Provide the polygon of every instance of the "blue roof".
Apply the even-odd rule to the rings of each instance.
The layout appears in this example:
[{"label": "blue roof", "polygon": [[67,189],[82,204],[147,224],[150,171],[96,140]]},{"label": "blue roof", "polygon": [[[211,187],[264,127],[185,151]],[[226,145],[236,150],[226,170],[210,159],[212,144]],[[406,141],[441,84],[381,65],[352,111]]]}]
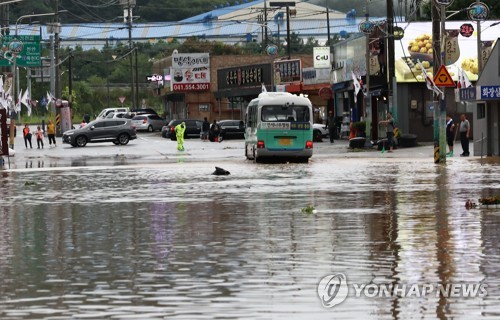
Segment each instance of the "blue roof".
[{"label": "blue roof", "polygon": [[220,16],[224,15],[237,10],[245,9],[254,5],[262,3],[265,0],[257,0],[253,1],[249,0],[240,0],[240,4],[229,6],[227,4],[223,7],[218,7],[211,11],[194,16],[180,21],[181,22],[199,22],[211,20],[216,20]]},{"label": "blue roof", "polygon": [[[248,33],[257,38],[262,32],[262,26],[256,22],[220,21],[213,21],[204,23],[169,22],[161,23],[134,24],[132,30],[132,40],[137,41],[155,41],[173,38],[183,39],[191,37],[202,37],[208,40],[226,39],[238,42],[238,37],[245,37]],[[72,46],[84,41],[128,41],[129,35],[127,27],[124,23],[93,23],[89,24],[63,24],[59,35],[63,45]],[[311,19],[309,20],[290,20],[290,30],[303,38],[313,37],[318,38],[326,38],[327,32],[327,21]],[[337,34],[343,31],[350,33],[357,33],[359,24],[365,18],[357,18],[352,20],[342,19],[330,19],[330,34]],[[286,21],[279,20],[277,21],[269,21],[267,25],[268,31],[274,35],[279,32],[280,36],[286,35]],[[18,35],[40,35],[39,26],[27,25],[18,25]],[[42,26],[42,39],[48,39],[50,35],[46,27]],[[371,21],[382,21],[386,18],[372,18]]]}]

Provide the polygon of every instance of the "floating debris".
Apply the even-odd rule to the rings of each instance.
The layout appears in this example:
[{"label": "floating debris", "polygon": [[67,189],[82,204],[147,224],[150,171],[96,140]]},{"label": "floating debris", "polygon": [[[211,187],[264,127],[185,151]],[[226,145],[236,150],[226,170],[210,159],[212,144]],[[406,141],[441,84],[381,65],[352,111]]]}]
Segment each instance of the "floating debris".
[{"label": "floating debris", "polygon": [[316,214],[317,212],[317,211],[314,207],[314,206],[310,204],[306,207],[301,209],[301,212],[307,214]]}]

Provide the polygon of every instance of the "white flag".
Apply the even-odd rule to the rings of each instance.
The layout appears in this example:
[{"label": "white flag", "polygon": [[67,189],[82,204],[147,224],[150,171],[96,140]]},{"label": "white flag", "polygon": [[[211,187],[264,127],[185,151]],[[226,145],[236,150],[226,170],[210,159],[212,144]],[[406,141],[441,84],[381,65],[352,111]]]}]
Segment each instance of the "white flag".
[{"label": "white flag", "polygon": [[472,87],[472,84],[467,75],[466,70],[465,72],[462,68],[461,70],[462,83],[462,87],[465,88]]},{"label": "white flag", "polygon": [[3,97],[2,98],[5,104],[6,108],[10,109],[12,112],[12,99],[11,95],[12,85],[8,90],[3,93]]},{"label": "white flag", "polygon": [[267,93],[267,90],[263,82],[262,84],[262,91],[260,92],[265,93]]},{"label": "white flag", "polygon": [[21,105],[22,93],[22,89],[21,89],[18,94],[18,95],[15,105],[15,112],[18,113],[21,111]]},{"label": "white flag", "polygon": [[424,77],[426,84],[427,88],[435,93],[436,95],[441,94],[442,94],[442,91],[437,87],[432,79],[427,75],[426,70],[419,60],[417,60],[417,62],[421,69],[423,77]]},{"label": "white flag", "polygon": [[354,73],[355,72],[351,72],[352,76],[353,83],[355,92],[354,99],[355,103],[357,100],[357,96],[359,92],[361,89],[361,85]]},{"label": "white flag", "polygon": [[30,116],[31,116],[32,109],[31,107],[30,94],[28,89],[27,88],[23,95],[20,101],[20,102],[26,106],[27,110],[27,115]]},{"label": "white flag", "polygon": [[46,95],[47,99],[46,109],[48,110],[49,106],[51,103],[55,103],[55,98],[51,93],[47,91]]}]

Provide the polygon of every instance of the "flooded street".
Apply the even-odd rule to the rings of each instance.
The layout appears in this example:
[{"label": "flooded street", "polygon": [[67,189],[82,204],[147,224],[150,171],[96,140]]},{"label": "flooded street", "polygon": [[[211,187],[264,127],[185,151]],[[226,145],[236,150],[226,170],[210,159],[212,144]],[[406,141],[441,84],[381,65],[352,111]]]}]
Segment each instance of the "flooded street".
[{"label": "flooded street", "polygon": [[[466,200],[496,195],[500,192],[500,163],[455,159],[442,166],[435,166],[431,159],[391,158],[332,159],[318,157],[308,164],[254,164],[239,158],[220,163],[215,161],[141,165],[27,169],[0,172],[0,319],[66,319],[70,318],[111,319],[433,319],[500,319],[500,232],[500,209],[475,208],[467,210],[464,206]],[[433,294],[422,297],[355,296],[356,292],[350,289],[346,300],[332,308],[324,308],[318,293],[318,284],[324,276],[343,273],[350,284],[487,284],[487,296],[451,297]],[[211,176],[216,164],[230,171],[230,176]],[[305,212],[308,205],[314,206],[314,213]]]}]

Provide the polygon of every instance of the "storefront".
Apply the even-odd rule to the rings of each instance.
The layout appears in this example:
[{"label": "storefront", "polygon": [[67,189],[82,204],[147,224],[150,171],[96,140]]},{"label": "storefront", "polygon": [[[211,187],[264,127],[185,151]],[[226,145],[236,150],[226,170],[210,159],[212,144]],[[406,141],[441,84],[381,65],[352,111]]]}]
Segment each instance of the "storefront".
[{"label": "storefront", "polygon": [[476,86],[458,89],[458,99],[463,103],[472,104],[473,112],[473,134],[474,138],[473,143],[474,156],[500,156],[500,65],[500,44],[498,39],[484,67],[483,71],[480,75]]}]

